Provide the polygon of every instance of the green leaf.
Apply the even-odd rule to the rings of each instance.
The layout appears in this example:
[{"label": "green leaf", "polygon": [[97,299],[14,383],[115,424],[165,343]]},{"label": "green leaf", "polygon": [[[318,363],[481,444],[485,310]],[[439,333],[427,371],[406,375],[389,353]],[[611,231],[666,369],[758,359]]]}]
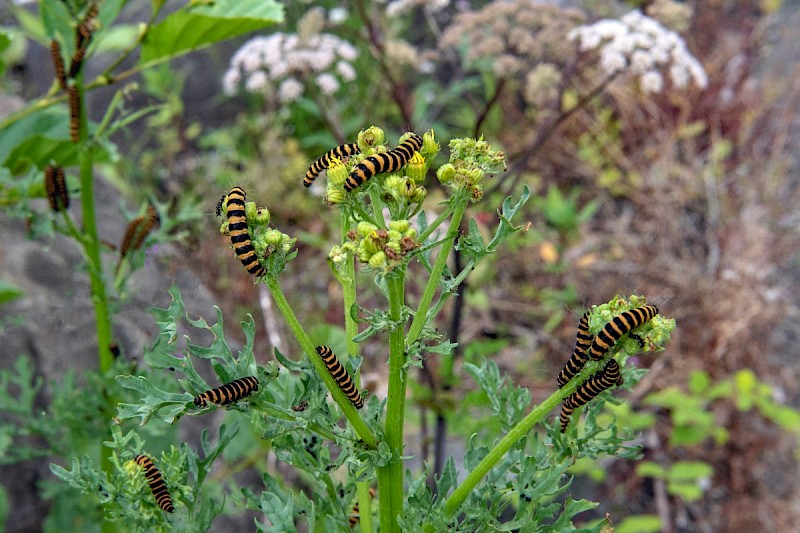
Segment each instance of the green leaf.
[{"label": "green leaf", "polygon": [[187,393],[171,393],[155,387],[145,376],[125,376],[117,376],[117,380],[123,387],[133,390],[139,391],[143,396],[140,404],[130,404],[122,403],[118,404],[118,417],[123,420],[138,417],[142,418],[140,425],[144,425],[154,416],[165,422],[170,424],[174,423],[191,404],[193,397]]},{"label": "green leaf", "polygon": [[6,303],[14,300],[22,296],[24,292],[16,286],[8,282],[0,280],[0,304]]},{"label": "green leaf", "polygon": [[[51,107],[29,114],[0,131],[0,163],[16,175],[23,173],[32,166],[42,169],[52,161],[57,161],[60,166],[77,166],[79,146],[69,138],[69,119],[66,109],[59,107]],[[108,162],[117,158],[115,146],[107,141],[101,144],[93,143],[95,161],[100,162]],[[97,128],[93,123],[89,131],[93,131]]]},{"label": "green leaf", "polygon": [[146,63],[160,59],[179,56],[190,51],[199,49],[210,44],[243,35],[253,31],[259,30],[283,21],[283,9],[281,5],[271,0],[217,0],[208,4],[191,6],[168,15],[164,20],[149,29],[142,44],[141,63]]},{"label": "green leaf", "polygon": [[713,473],[712,467],[707,463],[699,461],[679,461],[672,464],[669,469],[667,478],[674,481],[685,480],[693,480],[710,477]]},{"label": "green leaf", "polygon": [[694,394],[703,394],[711,384],[711,380],[708,374],[703,371],[692,371],[689,380],[689,390]]},{"label": "green leaf", "polygon": [[122,24],[113,26],[106,31],[101,32],[92,42],[93,49],[95,54],[109,52],[121,52],[126,50],[132,46],[136,41],[140,33],[140,26],[133,24]]},{"label": "green leaf", "polygon": [[656,533],[662,529],[660,518],[654,515],[631,515],[624,518],[614,529],[614,533]]},{"label": "green leaf", "polygon": [[664,479],[666,472],[664,468],[656,463],[649,461],[643,461],[636,466],[636,471],[637,475],[644,477],[650,477],[660,479]]}]

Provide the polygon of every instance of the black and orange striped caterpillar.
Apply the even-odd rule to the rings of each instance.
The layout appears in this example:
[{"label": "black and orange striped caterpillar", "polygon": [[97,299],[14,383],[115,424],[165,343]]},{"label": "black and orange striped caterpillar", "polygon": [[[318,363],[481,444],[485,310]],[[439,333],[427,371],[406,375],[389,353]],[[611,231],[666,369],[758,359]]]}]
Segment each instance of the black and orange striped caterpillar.
[{"label": "black and orange striped caterpillar", "polygon": [[225,405],[236,402],[250,395],[254,392],[258,390],[259,384],[258,379],[253,376],[247,376],[233,381],[222,386],[204,392],[194,398],[194,405],[201,407],[206,407],[208,402],[220,405]]},{"label": "black and orange striped caterpillar", "polygon": [[652,319],[658,312],[657,307],[652,305],[646,305],[625,312],[615,317],[608,323],[603,328],[597,335],[588,351],[588,355],[594,360],[598,360],[602,359],[608,350],[624,335],[639,326]]},{"label": "black and orange striped caterpillar", "polygon": [[81,105],[77,87],[74,85],[69,85],[67,89],[68,94],[69,114],[70,119],[69,124],[70,137],[73,142],[77,143],[80,139],[80,119]]},{"label": "black and orange striped caterpillar", "polygon": [[69,77],[75,79],[79,73],[83,63],[83,59],[89,44],[91,40],[94,27],[94,19],[98,13],[98,7],[96,3],[92,3],[86,13],[81,22],[77,27],[75,33],[75,52],[70,61]]},{"label": "black and orange striped caterpillar", "polygon": [[324,345],[316,346],[316,350],[339,387],[349,399],[356,409],[360,409],[364,406],[364,401],[362,396],[356,387],[351,377],[344,367],[339,361],[334,352],[328,347]]},{"label": "black and orange striped caterpillar", "polygon": [[50,45],[50,49],[55,71],[55,75],[59,85],[62,90],[67,90],[67,83],[65,66],[61,52],[60,44],[57,39],[52,39]]},{"label": "black and orange striped caterpillar", "polygon": [[166,485],[159,471],[154,465],[151,459],[147,455],[140,454],[135,457],[135,462],[144,469],[144,473],[150,488],[160,508],[166,512],[171,513],[174,511],[172,500]]},{"label": "black and orange striped caterpillar", "polygon": [[160,224],[160,217],[154,206],[149,205],[145,215],[134,218],[128,225],[119,248],[119,258],[115,271],[118,272],[123,260],[130,252],[141,248],[146,238],[156,225]]},{"label": "black and orange striped caterpillar", "polygon": [[[360,519],[360,513],[359,504],[357,500],[354,505],[350,516],[349,517],[349,527],[353,529]],[[376,494],[376,490],[370,486],[369,491],[370,498],[375,498]]]},{"label": "black and orange striped caterpillar", "polygon": [[256,277],[260,277],[266,274],[266,270],[259,262],[252,244],[246,219],[245,202],[245,191],[240,187],[234,186],[228,194],[226,203],[228,222],[228,229],[233,247],[236,255],[248,271]]},{"label": "black and orange striped caterpillar", "polygon": [[336,157],[342,159],[351,156],[360,152],[358,145],[354,143],[343,144],[332,149],[323,155],[312,164],[306,173],[303,182],[304,187],[310,187],[319,174],[330,166],[331,158]]},{"label": "black and orange striped caterpillar", "polygon": [[391,172],[398,170],[407,164],[414,154],[414,152],[420,150],[423,144],[423,140],[419,135],[412,133],[409,137],[394,149],[385,153],[372,155],[366,158],[353,169],[345,181],[344,187],[347,191],[351,191],[365,182],[375,175],[380,173]]},{"label": "black and orange striped caterpillar", "polygon": [[68,208],[70,202],[69,193],[66,185],[65,174],[63,168],[58,166],[48,165],[45,169],[44,177],[46,192],[50,206],[53,211],[61,211]]},{"label": "black and orange striped caterpillar", "polygon": [[592,344],[594,337],[590,334],[588,324],[589,312],[587,311],[582,317],[579,322],[575,348],[569,359],[557,378],[559,388],[561,388],[582,369],[588,359],[586,352]]},{"label": "black and orange striped caterpillar", "polygon": [[623,380],[620,372],[619,364],[614,359],[610,359],[602,370],[596,373],[579,386],[574,393],[565,399],[559,418],[561,426],[561,432],[564,433],[569,423],[570,417],[575,409],[584,405],[603,391],[613,386],[618,386],[623,384]]}]

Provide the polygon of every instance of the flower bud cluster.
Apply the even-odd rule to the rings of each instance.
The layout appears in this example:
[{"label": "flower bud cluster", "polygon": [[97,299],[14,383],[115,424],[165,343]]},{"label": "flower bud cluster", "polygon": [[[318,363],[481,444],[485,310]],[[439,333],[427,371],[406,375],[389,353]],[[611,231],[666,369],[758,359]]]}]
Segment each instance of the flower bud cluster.
[{"label": "flower bud cluster", "polygon": [[464,139],[453,139],[449,145],[451,152],[449,163],[442,165],[437,171],[437,177],[442,184],[454,191],[462,189],[469,191],[474,202],[483,197],[483,189],[482,184],[485,174],[492,174],[506,169],[504,152],[491,150],[489,143],[481,139],[462,138]]},{"label": "flower bud cluster", "polygon": [[698,60],[690,54],[683,39],[676,33],[667,29],[658,22],[637,10],[627,14],[619,20],[604,19],[590,25],[577,27],[568,34],[568,38],[578,42],[582,51],[600,49],[600,67],[609,75],[628,70],[638,78],[641,88],[645,92],[660,93],[664,88],[664,79],[661,69],[667,69],[673,87],[683,89],[692,81],[698,88],[705,88],[708,83],[707,75]]},{"label": "flower bud cluster", "polygon": [[400,264],[406,255],[420,245],[416,242],[417,230],[411,226],[408,220],[394,220],[389,222],[388,228],[379,228],[372,223],[361,221],[356,228],[347,235],[350,240],[341,246],[335,246],[328,257],[335,263],[343,260],[351,254],[355,255],[361,263],[367,264],[371,269],[388,272]]},{"label": "flower bud cluster", "polygon": [[[255,253],[261,263],[274,256],[279,257],[281,265],[289,259],[297,239],[268,226],[271,218],[269,210],[265,207],[257,207],[255,202],[245,201],[245,214],[248,230]],[[227,206],[223,203],[220,211],[225,215],[219,232],[224,235],[229,235],[227,212]]]}]

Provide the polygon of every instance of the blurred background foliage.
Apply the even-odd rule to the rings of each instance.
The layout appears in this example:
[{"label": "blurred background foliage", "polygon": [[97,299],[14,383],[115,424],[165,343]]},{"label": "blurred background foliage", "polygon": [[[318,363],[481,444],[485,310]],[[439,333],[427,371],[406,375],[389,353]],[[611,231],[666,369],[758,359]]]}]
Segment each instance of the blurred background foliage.
[{"label": "blurred background foliage", "polygon": [[[309,163],[333,145],[354,141],[358,130],[379,123],[395,138],[404,131],[434,129],[439,138],[480,135],[503,149],[510,168],[484,191],[491,200],[471,213],[485,233],[497,214],[479,209],[528,185],[536,194],[521,217],[530,221],[529,231],[511,238],[511,253],[498,254],[476,271],[449,306],[450,320],[438,326],[459,344],[455,362],[440,366],[434,358],[413,378],[412,401],[418,408],[419,448],[409,452],[424,461],[439,462],[450,433],[471,432],[476,427],[461,423],[481,401],[461,363],[489,356],[538,402],[552,392],[555,376],[572,348],[575,324],[584,307],[618,294],[643,293],[678,322],[673,342],[661,358],[642,357],[636,363],[651,370],[621,405],[610,407],[620,425],[634,428],[645,455],[640,462],[615,458],[575,463],[572,497],[597,499],[623,531],[790,531],[800,524],[797,451],[800,366],[796,347],[800,266],[798,254],[797,103],[796,53],[782,45],[790,21],[800,19],[797,9],[778,1],[577,1],[567,7],[519,0],[486,2],[403,0],[380,2],[286,2],[284,22],[256,35],[241,36],[125,80],[124,114],[143,113],[98,148],[97,167],[133,206],[155,199],[181,214],[180,269],[189,268],[204,281],[227,316],[255,315],[260,354],[282,346],[288,334],[236,263],[222,237],[215,238],[214,204],[234,184],[267,201],[273,217],[296,236],[305,265],[284,282],[286,292],[296,291],[306,322],[338,330],[342,297],[330,283],[326,264],[303,249],[329,250],[331,212],[322,208],[321,189],[299,185]],[[566,38],[571,28],[607,17],[616,18],[636,7],[680,35],[706,72],[706,86],[646,88],[643,80],[627,74],[610,75],[597,66],[597,55]],[[0,8],[0,83],[6,110],[46,93],[53,77],[35,3],[18,2]],[[91,418],[91,405],[68,400],[81,392],[69,374],[49,398],[53,421],[36,422],[29,431],[47,441],[46,447],[15,457],[11,426],[3,425],[0,444],[4,464],[56,455],[96,433],[45,435],[51,423],[75,428],[69,417]],[[1,385],[16,401],[3,404],[4,416],[35,420],[33,402],[41,380],[17,354],[5,354]],[[131,40],[148,2],[130,0],[91,60],[100,63]],[[380,397],[385,378],[384,346],[364,345],[363,384]],[[11,148],[12,123],[0,131],[3,181],[31,179],[25,164]],[[113,94],[99,87],[89,95],[90,120],[100,122]],[[229,469],[242,469],[255,460],[243,450],[227,448]],[[1,300],[14,301],[20,290],[3,283]],[[48,479],[40,488],[52,500],[58,492]],[[63,118],[37,128],[66,129]],[[15,317],[3,315],[3,328]]]}]

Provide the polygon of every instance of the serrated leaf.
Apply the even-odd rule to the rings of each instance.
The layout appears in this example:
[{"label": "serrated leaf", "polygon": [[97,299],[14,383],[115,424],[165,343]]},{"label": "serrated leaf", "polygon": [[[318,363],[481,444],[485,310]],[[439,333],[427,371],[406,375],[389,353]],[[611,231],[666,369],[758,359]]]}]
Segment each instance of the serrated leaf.
[{"label": "serrated leaf", "polygon": [[262,29],[283,21],[283,9],[281,5],[271,0],[216,0],[212,3],[196,5],[174,12],[149,29],[142,43],[141,63],[145,64],[158,59],[175,57],[211,44]]},{"label": "serrated leaf", "polygon": [[302,418],[298,418],[294,420],[271,419],[262,433],[261,438],[265,440],[269,440],[274,439],[282,435],[307,427],[308,421]]},{"label": "serrated leaf", "polygon": [[118,376],[117,380],[123,387],[140,392],[143,395],[139,404],[118,404],[118,415],[120,419],[141,418],[140,425],[144,425],[154,416],[167,423],[172,424],[186,409],[194,398],[188,393],[172,393],[156,388],[145,376]]}]

